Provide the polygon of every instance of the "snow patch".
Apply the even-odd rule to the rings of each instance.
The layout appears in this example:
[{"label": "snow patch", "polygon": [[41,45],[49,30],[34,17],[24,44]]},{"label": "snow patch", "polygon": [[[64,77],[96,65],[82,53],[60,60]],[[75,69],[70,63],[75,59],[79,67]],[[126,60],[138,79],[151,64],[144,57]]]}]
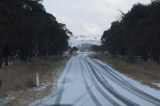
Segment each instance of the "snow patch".
[{"label": "snow patch", "polygon": [[4,106],[11,101],[15,99],[14,98],[9,92],[7,95],[6,93],[6,96],[2,98],[0,98],[0,106]]},{"label": "snow patch", "polygon": [[160,81],[155,81],[157,82],[151,83],[154,85],[160,88]]},{"label": "snow patch", "polygon": [[45,83],[40,83],[40,86],[38,87],[34,87],[33,90],[37,91],[41,91],[45,89],[48,85]]}]

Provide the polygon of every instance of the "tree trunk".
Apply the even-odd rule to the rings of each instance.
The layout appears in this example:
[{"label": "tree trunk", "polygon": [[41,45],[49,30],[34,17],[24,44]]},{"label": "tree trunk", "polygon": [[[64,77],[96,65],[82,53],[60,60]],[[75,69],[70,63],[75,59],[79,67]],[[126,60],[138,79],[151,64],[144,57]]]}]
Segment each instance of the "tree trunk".
[{"label": "tree trunk", "polygon": [[0,56],[0,70],[2,68],[3,60],[2,56],[1,58]]},{"label": "tree trunk", "polygon": [[5,56],[4,60],[5,58],[5,65],[8,66],[8,56]]}]

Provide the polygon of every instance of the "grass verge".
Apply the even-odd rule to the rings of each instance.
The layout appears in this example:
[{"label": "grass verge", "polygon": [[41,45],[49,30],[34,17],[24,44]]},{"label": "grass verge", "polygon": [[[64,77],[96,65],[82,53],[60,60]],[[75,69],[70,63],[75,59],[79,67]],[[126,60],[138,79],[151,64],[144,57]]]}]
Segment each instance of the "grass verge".
[{"label": "grass verge", "polygon": [[[14,100],[13,100],[6,105],[9,106],[28,106],[28,103],[36,99],[38,99],[44,96],[48,95],[48,94],[53,86],[53,82],[55,81],[58,76],[69,57],[63,56],[53,56],[51,57],[37,57],[33,58],[31,62],[26,62],[28,63],[21,62],[14,64],[7,66],[9,67],[4,67],[4,68],[0,70],[0,80],[2,80],[2,86],[0,89],[0,96],[2,97],[9,93],[10,94],[14,96]],[[44,83],[46,85],[44,89],[42,90],[37,90],[33,89],[33,88],[35,84],[35,74],[38,73],[40,77],[40,83]]]}]

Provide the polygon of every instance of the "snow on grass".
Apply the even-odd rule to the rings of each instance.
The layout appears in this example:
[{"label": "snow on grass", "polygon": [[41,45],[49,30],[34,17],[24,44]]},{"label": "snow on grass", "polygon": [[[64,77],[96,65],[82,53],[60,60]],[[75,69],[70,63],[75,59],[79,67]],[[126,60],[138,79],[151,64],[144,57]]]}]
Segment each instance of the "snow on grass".
[{"label": "snow on grass", "polygon": [[8,93],[5,97],[1,98],[0,99],[0,106],[4,106],[11,101],[14,100],[14,97]]}]

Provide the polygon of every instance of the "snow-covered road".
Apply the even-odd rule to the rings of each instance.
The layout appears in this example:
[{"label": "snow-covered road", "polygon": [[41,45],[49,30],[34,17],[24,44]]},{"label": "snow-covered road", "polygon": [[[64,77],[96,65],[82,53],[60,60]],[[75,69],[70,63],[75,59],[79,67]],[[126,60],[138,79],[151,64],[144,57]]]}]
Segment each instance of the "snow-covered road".
[{"label": "snow-covered road", "polygon": [[126,76],[111,68],[110,66],[103,63],[97,60],[92,59],[84,55],[78,55],[80,56],[75,56],[71,58],[65,68],[63,73],[60,77],[57,82],[57,90],[55,94],[55,91],[48,96],[36,101],[29,105],[32,106],[160,106],[160,91],[155,90],[147,86],[143,85],[136,81]]}]

